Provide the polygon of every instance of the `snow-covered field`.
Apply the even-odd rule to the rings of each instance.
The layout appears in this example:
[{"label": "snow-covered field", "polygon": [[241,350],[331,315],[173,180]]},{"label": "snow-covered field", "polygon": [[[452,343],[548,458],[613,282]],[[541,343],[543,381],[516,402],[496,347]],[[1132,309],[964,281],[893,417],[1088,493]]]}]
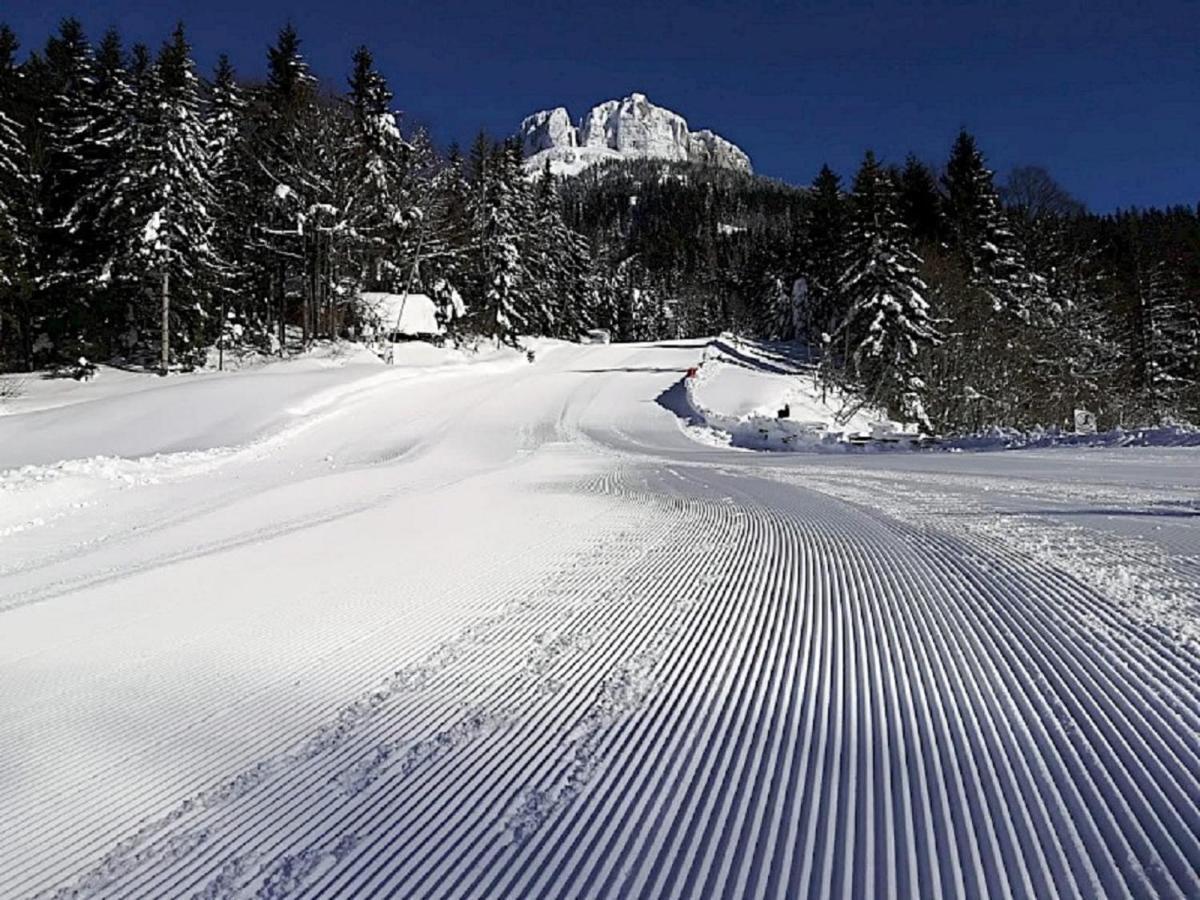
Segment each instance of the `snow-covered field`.
[{"label": "snow-covered field", "polygon": [[[1200,897],[1200,450],[1185,447],[1057,448],[983,453],[752,453],[693,440],[682,373],[712,350],[687,341],[668,345],[542,346],[532,367],[514,352],[467,359],[413,347],[391,368],[356,354],[163,380],[106,371],[94,383],[31,382],[0,418],[0,896],[775,897]],[[769,404],[730,387],[729,403]]]}]

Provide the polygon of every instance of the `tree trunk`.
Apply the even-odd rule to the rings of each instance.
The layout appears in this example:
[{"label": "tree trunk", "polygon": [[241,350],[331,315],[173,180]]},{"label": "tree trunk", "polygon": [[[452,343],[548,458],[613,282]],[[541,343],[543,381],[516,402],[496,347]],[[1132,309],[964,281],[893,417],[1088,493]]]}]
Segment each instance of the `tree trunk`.
[{"label": "tree trunk", "polygon": [[306,284],[301,293],[301,317],[302,347],[307,350],[310,340],[310,318],[311,314],[315,281],[314,275],[316,246],[314,240],[312,253],[304,253],[302,248],[303,263],[302,268],[302,284]]},{"label": "tree trunk", "polygon": [[311,277],[310,296],[307,330],[310,336],[309,340],[315,340],[320,337],[319,312],[319,291],[321,256],[320,234],[319,227],[314,234],[314,250]]},{"label": "tree trunk", "polygon": [[280,344],[279,353],[281,358],[285,356],[286,334],[286,291],[285,274],[282,266],[280,264],[277,275],[277,288],[279,292],[279,340]]},{"label": "tree trunk", "polygon": [[170,339],[169,320],[170,310],[169,287],[169,271],[164,268],[161,278],[161,342],[160,375],[167,376],[169,365]]}]

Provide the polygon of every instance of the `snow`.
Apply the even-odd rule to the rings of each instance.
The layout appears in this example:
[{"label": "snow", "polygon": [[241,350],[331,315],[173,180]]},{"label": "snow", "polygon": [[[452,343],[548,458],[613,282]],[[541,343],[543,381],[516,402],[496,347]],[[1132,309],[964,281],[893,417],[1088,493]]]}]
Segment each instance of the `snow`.
[{"label": "snow", "polygon": [[583,147],[568,146],[550,148],[536,153],[525,160],[525,170],[530,176],[537,177],[543,173],[546,162],[549,161],[551,175],[557,177],[572,177],[599,163],[623,159],[623,155],[612,149],[604,147]]},{"label": "snow", "polygon": [[[814,370],[784,344],[743,340],[727,334],[705,345],[695,364],[696,376],[681,381],[683,404],[676,409],[688,434],[703,444],[760,450],[841,452],[852,449],[921,449],[952,452],[1043,449],[1054,447],[1200,447],[1200,428],[1184,423],[1168,422],[1155,426],[1078,433],[1059,428],[1024,430],[994,428],[979,434],[955,435],[934,440],[920,438],[914,425],[891,421],[884,411],[851,403],[835,390],[824,390]],[[786,405],[789,415],[784,419],[777,415]]]},{"label": "snow", "polygon": [[1200,451],[1192,447],[1037,447],[1009,453],[767,454],[698,443],[681,424],[687,370],[706,358],[698,396],[727,415],[759,416],[786,397],[807,404],[803,362],[776,347],[721,339],[638,345],[537,342],[532,366],[516,348],[446,349],[399,343],[391,368],[350,347],[232,372],[146,377],[104,368],[92,383],[27,378],[27,391],[0,427],[0,897],[241,897],[245,896],[662,897],[1200,896],[1200,635]]},{"label": "snow", "polygon": [[143,229],[142,240],[142,244],[158,247],[162,225],[162,218],[160,210],[156,210],[147,222]]},{"label": "snow", "polygon": [[445,331],[436,318],[437,307],[432,298],[422,293],[399,294],[379,292],[362,292],[359,299],[362,313],[381,334],[398,334],[406,336],[426,335],[431,336],[440,335]]}]

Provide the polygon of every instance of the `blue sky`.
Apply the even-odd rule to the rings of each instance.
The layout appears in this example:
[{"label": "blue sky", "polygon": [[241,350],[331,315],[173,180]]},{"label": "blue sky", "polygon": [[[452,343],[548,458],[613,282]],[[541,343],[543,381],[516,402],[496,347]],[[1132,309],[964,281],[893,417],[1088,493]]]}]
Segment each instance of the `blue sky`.
[{"label": "blue sky", "polygon": [[62,6],[54,0],[5,0],[0,17],[15,28],[26,50],[39,47],[62,15],[76,14],[94,37],[115,24],[128,39],[158,45],[178,18],[185,22],[203,69],[224,49],[244,76],[261,75],[266,48],[283,22],[295,22],[317,74],[341,87],[355,46],[370,45],[409,119],[427,124],[440,142],[467,142],[480,127],[502,135],[535,109],[564,104],[577,117],[594,103],[638,91],[686,116],[692,128],[709,127],[744,147],[760,173],[806,184],[824,161],[849,176],[867,147],[889,161],[902,161],[907,151],[940,165],[959,126],[973,131],[999,174],[1019,164],[1041,164],[1093,209],[1200,202],[1200,2],[837,3],[631,2],[562,3],[408,2],[266,2],[211,0],[202,4],[95,0]]}]

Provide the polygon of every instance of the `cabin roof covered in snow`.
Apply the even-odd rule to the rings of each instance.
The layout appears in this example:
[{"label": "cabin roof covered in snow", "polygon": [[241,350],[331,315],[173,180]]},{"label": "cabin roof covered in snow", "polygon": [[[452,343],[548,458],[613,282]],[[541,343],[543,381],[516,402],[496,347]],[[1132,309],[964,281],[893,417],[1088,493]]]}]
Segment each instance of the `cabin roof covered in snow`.
[{"label": "cabin roof covered in snow", "polygon": [[437,321],[435,302],[427,295],[422,293],[398,294],[382,292],[364,292],[359,295],[363,317],[372,323],[381,331],[387,334],[397,333],[410,336],[441,334],[444,330]]}]

